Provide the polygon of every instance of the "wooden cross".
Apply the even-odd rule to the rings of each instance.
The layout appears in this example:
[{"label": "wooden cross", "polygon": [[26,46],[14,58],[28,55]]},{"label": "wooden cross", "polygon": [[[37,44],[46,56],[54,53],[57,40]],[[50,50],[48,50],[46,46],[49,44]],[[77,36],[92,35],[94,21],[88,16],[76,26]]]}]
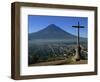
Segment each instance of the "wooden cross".
[{"label": "wooden cross", "polygon": [[79,21],[77,26],[73,26],[71,27],[77,28],[77,34],[78,32],[77,37],[77,55],[76,53],[77,56],[76,61],[79,61],[80,59],[80,28],[84,28],[84,26],[80,26]]}]

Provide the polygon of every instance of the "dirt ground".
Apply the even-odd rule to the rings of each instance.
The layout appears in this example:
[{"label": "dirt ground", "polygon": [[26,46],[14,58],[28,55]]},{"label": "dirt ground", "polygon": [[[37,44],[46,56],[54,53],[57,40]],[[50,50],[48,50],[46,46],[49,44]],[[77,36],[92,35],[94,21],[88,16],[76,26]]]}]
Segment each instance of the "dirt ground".
[{"label": "dirt ground", "polygon": [[[66,60],[55,60],[57,61],[44,62],[34,64],[28,65],[31,66],[42,66],[55,65],[67,65],[66,62]],[[81,61],[77,61],[71,64],[71,65],[74,64],[72,65],[77,64],[87,64],[88,63],[87,60],[79,60]],[[68,65],[70,65],[69,63]]]}]

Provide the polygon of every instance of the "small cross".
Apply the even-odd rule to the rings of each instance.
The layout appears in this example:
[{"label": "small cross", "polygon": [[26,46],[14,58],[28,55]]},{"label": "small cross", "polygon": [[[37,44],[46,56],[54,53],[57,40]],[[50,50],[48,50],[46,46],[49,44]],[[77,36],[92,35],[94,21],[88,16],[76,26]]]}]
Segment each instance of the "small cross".
[{"label": "small cross", "polygon": [[80,60],[80,28],[84,28],[84,26],[80,26],[79,21],[77,26],[73,26],[71,27],[77,28],[77,56],[78,56],[76,60]]}]

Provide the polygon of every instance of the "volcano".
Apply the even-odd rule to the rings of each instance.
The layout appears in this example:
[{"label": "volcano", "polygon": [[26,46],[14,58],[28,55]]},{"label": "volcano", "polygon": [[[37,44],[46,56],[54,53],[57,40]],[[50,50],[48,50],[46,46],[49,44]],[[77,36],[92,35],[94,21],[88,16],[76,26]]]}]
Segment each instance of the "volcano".
[{"label": "volcano", "polygon": [[63,39],[66,40],[64,39],[68,40],[72,40],[77,38],[77,36],[71,34],[65,31],[58,26],[54,24],[51,24],[49,25],[45,28],[39,31],[34,33],[30,33],[28,36],[29,41],[30,40],[38,39],[42,39],[46,40],[44,39],[48,40],[46,39],[53,40],[51,39],[55,40],[54,39],[60,40],[58,39],[63,40]]}]

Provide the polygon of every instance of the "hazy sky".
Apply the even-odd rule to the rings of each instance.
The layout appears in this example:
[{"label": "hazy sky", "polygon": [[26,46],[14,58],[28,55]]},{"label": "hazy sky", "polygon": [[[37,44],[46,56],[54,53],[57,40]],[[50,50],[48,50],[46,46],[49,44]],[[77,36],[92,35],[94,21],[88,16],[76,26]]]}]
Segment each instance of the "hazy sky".
[{"label": "hazy sky", "polygon": [[28,33],[31,33],[36,32],[42,29],[47,27],[48,25],[53,24],[57,25],[59,27],[67,32],[71,33],[72,34],[77,35],[77,29],[72,27],[74,25],[78,25],[78,21],[80,24],[80,25],[85,27],[86,28],[81,28],[80,31],[80,36],[83,37],[87,37],[88,32],[87,34],[88,30],[87,32],[88,28],[88,18],[86,17],[71,17],[67,16],[69,17],[65,16],[66,17],[62,16],[43,16],[33,15],[29,15],[28,18]]}]

